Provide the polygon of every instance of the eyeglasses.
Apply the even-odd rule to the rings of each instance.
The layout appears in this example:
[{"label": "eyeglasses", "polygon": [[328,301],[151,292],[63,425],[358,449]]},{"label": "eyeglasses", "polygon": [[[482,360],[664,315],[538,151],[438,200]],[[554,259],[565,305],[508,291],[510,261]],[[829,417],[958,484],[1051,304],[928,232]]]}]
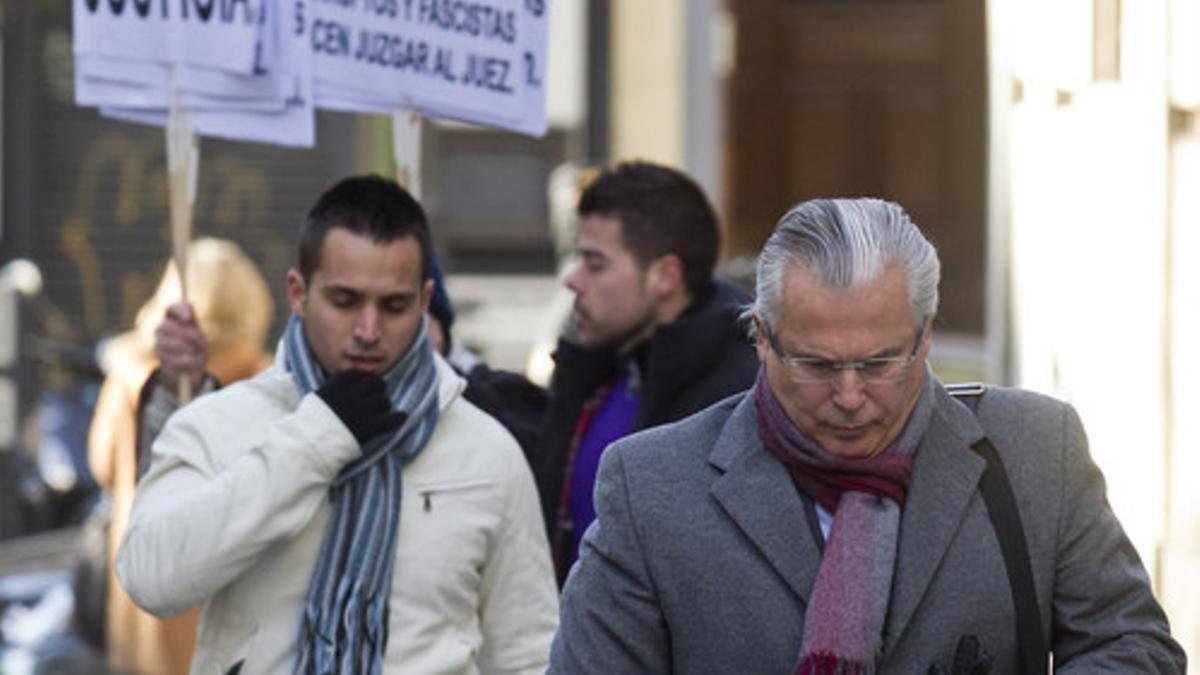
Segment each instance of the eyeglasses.
[{"label": "eyeglasses", "polygon": [[878,357],[849,361],[834,361],[815,357],[793,356],[784,353],[771,330],[762,323],[770,346],[784,366],[792,380],[798,383],[830,383],[840,378],[843,370],[854,370],[866,382],[892,382],[903,378],[916,358],[923,337],[924,327],[918,331],[912,351],[906,356],[888,357]]}]

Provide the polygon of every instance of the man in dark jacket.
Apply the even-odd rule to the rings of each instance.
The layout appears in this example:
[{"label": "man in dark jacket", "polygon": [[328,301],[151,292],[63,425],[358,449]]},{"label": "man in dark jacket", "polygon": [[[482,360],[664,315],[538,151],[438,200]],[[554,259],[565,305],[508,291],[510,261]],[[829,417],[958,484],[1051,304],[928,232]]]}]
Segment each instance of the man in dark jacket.
[{"label": "man in dark jacket", "polygon": [[582,534],[593,519],[592,486],[601,453],[607,445],[631,432],[682,418],[753,384],[756,368],[754,352],[736,323],[739,310],[749,298],[712,276],[720,245],[717,217],[698,185],[676,170],[643,162],[622,163],[600,175],[581,195],[578,212],[581,219],[577,251],[581,262],[564,282],[576,295],[573,314],[574,335],[559,342],[543,432],[544,447],[536,473],[560,582],[575,559]]}]

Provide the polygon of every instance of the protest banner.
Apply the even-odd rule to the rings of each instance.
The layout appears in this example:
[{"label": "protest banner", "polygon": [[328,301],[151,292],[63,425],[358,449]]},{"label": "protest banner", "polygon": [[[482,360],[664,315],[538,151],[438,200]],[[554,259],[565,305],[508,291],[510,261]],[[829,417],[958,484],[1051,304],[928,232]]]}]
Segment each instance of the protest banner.
[{"label": "protest banner", "polygon": [[74,0],[77,104],[97,107],[125,119],[165,125],[169,101],[168,80],[180,91],[180,104],[194,113],[193,124],[198,134],[299,146],[315,143],[314,107],[356,112],[387,113],[400,109],[539,136],[546,130],[544,85],[549,4],[540,0]]}]

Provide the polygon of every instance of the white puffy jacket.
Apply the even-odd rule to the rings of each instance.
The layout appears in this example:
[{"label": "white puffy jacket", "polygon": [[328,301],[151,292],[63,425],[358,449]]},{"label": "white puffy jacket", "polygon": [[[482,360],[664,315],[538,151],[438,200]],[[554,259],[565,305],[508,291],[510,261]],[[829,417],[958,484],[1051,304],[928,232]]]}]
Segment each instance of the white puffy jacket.
[{"label": "white puffy jacket", "polygon": [[[161,617],[204,603],[192,674],[223,675],[241,664],[240,675],[290,673],[295,660],[301,609],[329,515],[328,486],[341,467],[360,455],[357,442],[328,406],[316,395],[300,396],[289,374],[277,365],[254,378],[200,398],[174,415],[154,445],[151,468],[139,485],[128,528],[117,559],[118,578],[138,604]],[[404,471],[400,531],[392,585],[385,673],[543,673],[558,616],[557,593],[534,482],[518,445],[500,424],[461,397],[465,382],[438,357],[440,419],[427,447]]]}]

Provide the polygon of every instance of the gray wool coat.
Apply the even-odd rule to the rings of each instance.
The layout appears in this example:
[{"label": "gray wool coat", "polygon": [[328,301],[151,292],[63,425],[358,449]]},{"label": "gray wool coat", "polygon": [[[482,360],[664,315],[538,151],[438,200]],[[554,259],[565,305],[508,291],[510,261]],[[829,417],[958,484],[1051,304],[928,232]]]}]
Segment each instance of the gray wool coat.
[{"label": "gray wool coat", "polygon": [[[790,674],[797,661],[809,595],[820,561],[820,549],[802,501],[782,464],[758,441],[752,396],[740,393],[684,420],[626,437],[605,451],[596,486],[597,521],[586,534],[580,557],[566,584],[548,673],[715,673]],[[933,662],[950,666],[959,637],[972,633],[995,658],[991,674],[1018,673],[1014,607],[1000,549],[978,487],[986,462],[969,448],[986,433],[1005,464],[1025,529],[1042,620],[1057,672],[1100,673],[1184,673],[1186,657],[1173,639],[1140,560],[1107,503],[1102,475],[1090,458],[1080,419],[1069,405],[1030,392],[992,388],[981,398],[977,416],[930,377],[935,396],[933,418],[915,454],[911,485],[901,519],[898,551],[878,673],[924,675]]]}]

